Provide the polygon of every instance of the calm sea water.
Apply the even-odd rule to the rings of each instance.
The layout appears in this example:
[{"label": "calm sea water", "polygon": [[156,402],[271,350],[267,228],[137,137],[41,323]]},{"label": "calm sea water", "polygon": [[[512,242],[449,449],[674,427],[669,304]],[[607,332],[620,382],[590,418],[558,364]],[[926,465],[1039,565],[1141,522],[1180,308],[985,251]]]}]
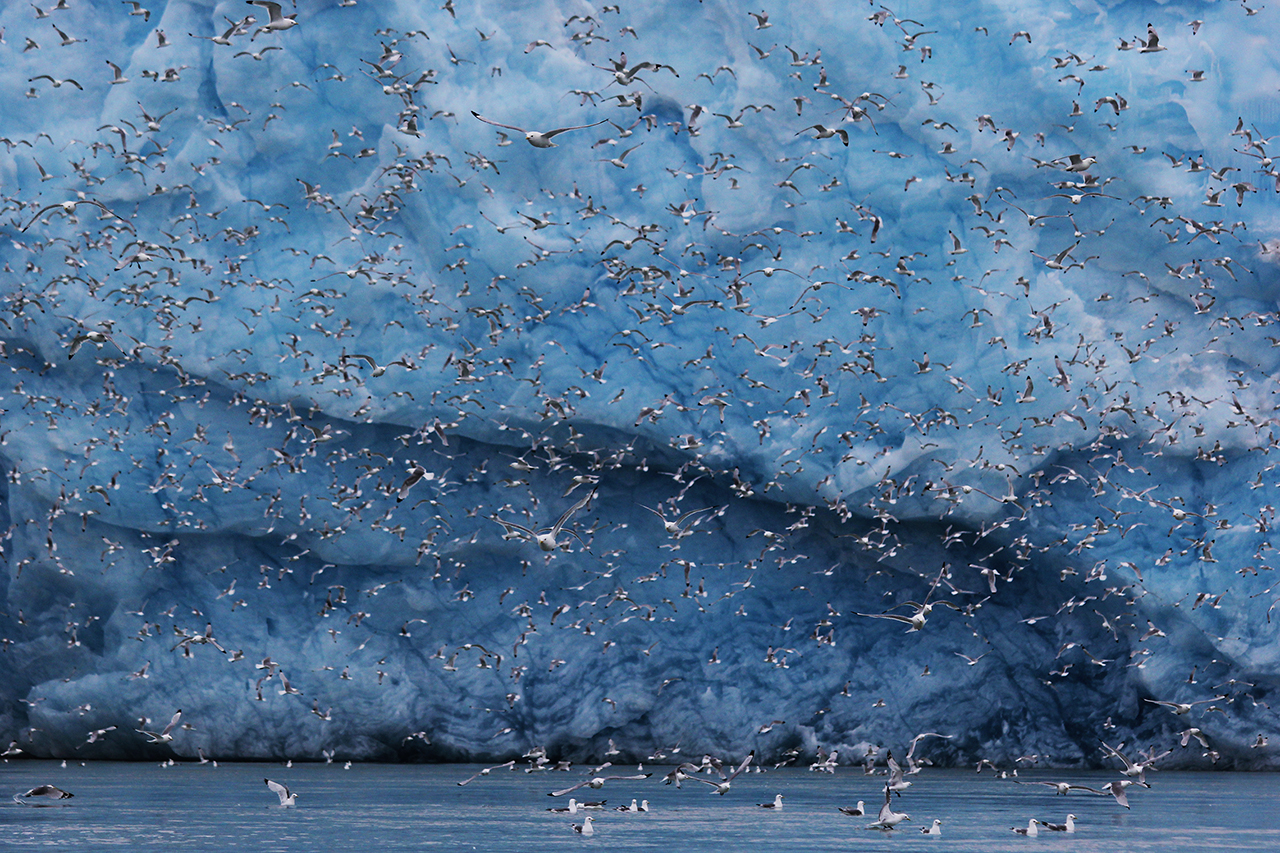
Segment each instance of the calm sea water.
[{"label": "calm sea water", "polygon": [[[582,818],[548,813],[547,806],[567,804],[568,796],[552,799],[546,793],[581,780],[577,773],[497,771],[462,788],[455,784],[480,768],[466,765],[331,765],[223,764],[219,766],[94,763],[62,767],[56,762],[12,762],[0,767],[0,850],[133,851],[381,851],[415,850],[552,851],[592,848],[667,851],[677,848],[810,853],[834,849],[986,851],[1069,849],[1073,851],[1280,851],[1280,774],[1151,773],[1152,789],[1131,789],[1129,812],[1110,799],[1076,791],[1064,798],[1048,787],[1020,785],[967,771],[925,771],[894,805],[913,817],[892,834],[863,829],[874,817],[850,818],[836,810],[864,799],[873,815],[880,803],[882,779],[864,777],[857,768],[841,768],[834,776],[792,768],[738,777],[723,798],[704,785],[687,782],[681,790],[660,783],[667,768],[653,767],[653,779],[607,783],[600,791],[582,790],[588,800],[607,798],[610,811],[594,811],[596,835],[582,839],[570,827]],[[14,804],[8,797],[47,782],[76,794],[63,805],[36,807]],[[1078,817],[1075,835],[1047,832],[1032,840],[1010,832],[1033,817],[1060,823],[1070,811]],[[1061,779],[1101,787],[1115,773],[1024,773],[1020,779]],[[264,776],[283,782],[299,794],[297,806],[284,810],[263,782]],[[634,798],[650,800],[649,813],[621,814],[611,809]],[[918,832],[935,818],[942,820],[942,836],[932,838]],[[784,809],[777,813],[757,807],[783,793]]]}]

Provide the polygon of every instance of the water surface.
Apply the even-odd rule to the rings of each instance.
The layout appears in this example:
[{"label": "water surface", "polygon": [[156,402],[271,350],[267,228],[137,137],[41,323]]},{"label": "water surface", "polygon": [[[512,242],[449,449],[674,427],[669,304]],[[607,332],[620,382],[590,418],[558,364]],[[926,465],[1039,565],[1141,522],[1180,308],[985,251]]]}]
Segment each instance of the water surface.
[{"label": "water surface", "polygon": [[[1017,850],[1130,851],[1280,850],[1280,775],[1152,772],[1150,790],[1130,789],[1130,811],[1119,807],[1112,798],[1077,792],[1063,798],[1047,787],[995,780],[989,772],[927,769],[893,805],[913,818],[891,834],[865,829],[882,800],[883,777],[868,778],[855,767],[828,774],[792,768],[739,776],[723,798],[704,785],[688,782],[680,789],[661,784],[667,768],[647,767],[655,776],[642,781],[609,782],[599,792],[582,788],[583,800],[607,799],[608,811],[593,811],[596,836],[582,839],[570,827],[583,819],[547,812],[570,798],[546,795],[583,779],[580,773],[497,771],[462,788],[455,784],[481,768],[467,765],[296,765],[290,768],[275,764],[174,765],[99,763],[61,767],[58,762],[25,761],[0,766],[0,849],[218,851],[228,850],[293,851],[407,850],[554,851],[593,848],[668,851],[674,848],[808,853],[831,849],[987,851]],[[14,804],[8,797],[47,782],[76,794],[63,804],[35,807]],[[1061,824],[1069,811],[1077,816],[1075,835],[1044,832],[1032,840],[1009,831],[1034,817]],[[1115,773],[1025,772],[1020,781],[1063,780],[1102,787]],[[286,784],[299,795],[296,807],[284,810],[262,781],[266,776]],[[649,813],[625,814],[611,811],[635,798],[650,800]],[[851,819],[836,809],[864,799],[872,816]],[[918,829],[941,819],[942,837],[923,836]],[[779,793],[785,796],[781,813],[759,808]]]}]

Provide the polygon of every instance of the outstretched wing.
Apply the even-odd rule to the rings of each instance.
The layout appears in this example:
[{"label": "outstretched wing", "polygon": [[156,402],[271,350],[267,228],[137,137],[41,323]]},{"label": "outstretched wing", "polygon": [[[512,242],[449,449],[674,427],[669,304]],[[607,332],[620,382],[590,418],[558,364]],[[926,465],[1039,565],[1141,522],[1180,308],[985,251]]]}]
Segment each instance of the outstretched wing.
[{"label": "outstretched wing", "polygon": [[181,709],[178,709],[161,733],[161,737],[169,735],[178,723],[182,713]]},{"label": "outstretched wing", "polygon": [[602,120],[588,125],[559,128],[542,133],[543,137],[548,139],[556,135],[569,131],[579,129],[583,129],[596,126],[608,122],[607,118]]},{"label": "outstretched wing", "polygon": [[[526,130],[510,125],[504,124],[485,118],[474,111],[470,111],[472,115],[479,120],[488,124],[508,129],[524,134]],[[558,133],[559,131],[554,131]]]},{"label": "outstretched wing", "polygon": [[589,781],[584,781],[574,786],[549,793],[548,796],[558,797],[577,790],[590,784]]},{"label": "outstretched wing", "polygon": [[753,749],[742,762],[726,779],[726,781],[730,781],[743,772],[755,759],[754,751]]},{"label": "outstretched wing", "polygon": [[552,535],[557,536],[564,525],[573,514],[587,505],[596,494],[596,490],[592,489],[586,496],[576,503],[561,516],[552,529]]},{"label": "outstretched wing", "polygon": [[278,796],[282,805],[290,795],[289,789],[284,785],[269,779],[264,778],[264,782],[268,788]]}]

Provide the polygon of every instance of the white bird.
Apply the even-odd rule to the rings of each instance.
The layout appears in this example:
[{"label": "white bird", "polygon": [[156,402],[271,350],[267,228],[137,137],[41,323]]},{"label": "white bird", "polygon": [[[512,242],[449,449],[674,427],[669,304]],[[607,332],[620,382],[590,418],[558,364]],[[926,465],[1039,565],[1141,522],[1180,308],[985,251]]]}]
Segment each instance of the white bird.
[{"label": "white bird", "polygon": [[844,145],[848,147],[848,134],[846,130],[838,128],[828,128],[821,124],[815,124],[800,131],[794,135],[798,136],[810,130],[815,131],[815,139],[827,139],[838,136]]},{"label": "white bird", "polygon": [[[587,505],[597,492],[593,490],[567,510],[560,518],[553,527],[535,531],[516,523],[507,521],[494,516],[489,516],[490,519],[504,527],[508,536],[515,534],[522,534],[527,538],[537,543],[541,550],[548,552],[556,550],[559,546],[557,539],[564,526],[572,515]],[[573,532],[569,531],[570,535],[577,537]]]},{"label": "white bird", "polygon": [[[681,538],[689,534],[689,528],[695,526],[696,522],[686,525],[690,518],[704,512],[720,509],[716,506],[705,507],[687,512],[681,515],[674,520],[668,520],[659,510],[643,505],[639,506],[656,515],[662,521],[665,532],[677,538]],[[762,727],[761,734],[766,731]]]},{"label": "white bird", "polygon": [[167,743],[173,740],[172,732],[178,723],[182,713],[181,709],[178,709],[164,729],[159,734],[139,729],[135,730],[143,734],[149,738],[148,743]]},{"label": "white bird", "polygon": [[583,836],[590,836],[594,835],[594,831],[592,825],[594,818],[591,816],[585,816],[583,824],[573,824],[572,827],[575,832]]},{"label": "white bird", "polygon": [[706,784],[714,788],[713,793],[724,795],[729,790],[732,780],[742,773],[754,760],[754,749],[733,772],[727,776],[723,775],[723,771],[719,771],[721,778],[719,782],[694,776],[686,777],[692,780]]},{"label": "white bird", "polygon": [[[549,793],[548,796],[560,796],[577,790],[584,787],[589,787],[595,790],[599,790],[607,781],[620,780],[640,780],[648,778],[652,775],[650,772],[641,774],[622,776],[597,776],[573,786]],[[579,807],[583,807],[580,803]]]},{"label": "white bird", "polygon": [[264,782],[269,789],[279,797],[279,803],[281,807],[292,807],[295,803],[296,799],[298,795],[291,792],[287,786],[264,777]]},{"label": "white bird", "polygon": [[117,65],[109,60],[105,60],[108,65],[113,69],[113,78],[110,82],[111,84],[116,85],[128,82],[129,78],[125,77],[120,66]]},{"label": "white bird", "polygon": [[1056,794],[1066,796],[1072,790],[1086,790],[1095,793],[1110,793],[1108,792],[1100,792],[1096,789],[1087,786],[1075,785],[1063,782],[1047,781],[1024,782],[1020,780],[1014,780],[1016,784],[1027,785],[1042,785],[1055,788]]},{"label": "white bird", "polygon": [[849,816],[859,817],[865,814],[865,803],[860,799],[855,807],[837,807],[840,812]]},{"label": "white bird", "polygon": [[428,473],[425,468],[420,465],[415,463],[408,473],[407,477],[402,483],[397,494],[397,502],[401,502],[408,494],[409,490],[423,478]]},{"label": "white bird", "polygon": [[922,827],[920,830],[922,834],[934,836],[941,836],[941,823],[940,819],[934,819],[930,827]]},{"label": "white bird", "polygon": [[1029,820],[1028,824],[1026,828],[1016,827],[1011,827],[1011,831],[1012,831],[1018,834],[1030,837],[1036,837],[1038,833],[1037,825],[1040,824],[1038,820],[1033,818]]},{"label": "white bird", "polygon": [[781,810],[783,807],[783,795],[777,794],[773,802],[769,803],[758,804],[761,808],[777,810]]},{"label": "white bird", "polygon": [[271,0],[246,0],[248,5],[255,5],[265,8],[269,15],[269,22],[257,30],[251,40],[255,39],[257,35],[263,32],[275,32],[289,29],[297,25],[296,14],[283,15],[281,5]]},{"label": "white bird", "polygon": [[1132,762],[1115,748],[1103,743],[1103,746],[1109,754],[1120,759],[1125,766],[1122,772],[1126,777],[1137,777],[1139,783],[1145,785],[1145,773],[1146,769],[1156,770],[1155,762],[1171,754],[1171,749],[1138,762]]},{"label": "white bird", "polygon": [[616,167],[625,169],[627,166],[625,159],[630,153],[640,146],[640,143],[627,149],[621,154],[614,158],[602,158],[599,162],[608,162]]},{"label": "white bird", "polygon": [[1162,51],[1168,49],[1159,44],[1159,37],[1151,24],[1148,24],[1147,34],[1148,38],[1139,51],[1139,53],[1146,53]]},{"label": "white bird", "polygon": [[1137,784],[1143,787],[1150,787],[1148,783],[1142,782],[1136,782],[1126,779],[1109,783],[1105,788],[1100,790],[1085,786],[1072,786],[1070,787],[1088,791],[1102,796],[1111,795],[1119,805],[1129,810],[1131,808],[1127,800],[1126,790],[1129,786]]},{"label": "white bird", "polygon": [[1050,823],[1041,821],[1041,825],[1047,829],[1053,831],[1057,831],[1069,833],[1075,833],[1075,827],[1074,821],[1076,816],[1073,814],[1067,814],[1065,823],[1061,824]]},{"label": "white bird", "polygon": [[893,757],[890,750],[887,755],[887,765],[889,772],[889,778],[886,784],[886,790],[894,792],[901,796],[901,792],[911,786],[912,782],[908,781],[904,779],[904,773],[901,767]]},{"label": "white bird", "polygon": [[1072,172],[1085,172],[1098,161],[1094,156],[1083,157],[1078,154],[1071,154],[1066,158],[1068,162],[1063,168],[1067,171]]},{"label": "white bird", "polygon": [[47,212],[51,210],[59,209],[66,215],[71,215],[78,205],[87,204],[96,206],[122,222],[132,231],[133,227],[124,219],[116,214],[100,202],[90,199],[78,199],[48,205],[40,209],[27,224],[20,230],[25,231],[36,221]]},{"label": "white bird", "polygon": [[909,814],[893,812],[890,801],[891,791],[887,784],[884,789],[885,801],[880,810],[876,821],[868,825],[867,829],[879,829],[885,831],[893,830],[900,822],[910,820]]},{"label": "white bird", "polygon": [[[921,762],[917,762],[914,757],[915,751],[918,744],[921,740],[927,737],[937,737],[945,739],[950,739],[954,736],[931,732],[924,732],[916,735],[912,740],[906,757],[907,771],[907,775],[914,775],[920,773],[923,768]],[[925,763],[931,763],[926,759],[921,759]]]},{"label": "white bird", "polygon": [[[480,776],[485,776],[489,775],[491,771],[504,768],[513,768],[515,763],[514,759],[502,764],[484,768],[466,779],[455,783],[459,786],[464,786]],[[570,804],[573,805],[573,800]]]},{"label": "white bird", "polygon": [[551,140],[554,136],[568,131],[587,128],[606,123],[606,119],[588,125],[565,127],[544,132],[528,131],[518,127],[504,124],[487,119],[472,110],[471,114],[480,121],[499,127],[515,131],[524,135],[525,140],[531,145],[538,148],[544,148],[557,147]]},{"label": "white bird", "polygon": [[1187,713],[1196,705],[1201,704],[1205,704],[1223,700],[1227,698],[1224,694],[1209,699],[1196,701],[1188,703],[1184,703],[1147,699],[1143,700],[1148,702],[1169,708],[1175,715],[1183,715]]},{"label": "white bird", "polygon": [[579,806],[575,798],[570,798],[567,805],[563,807],[549,807],[547,811],[555,813],[559,813],[576,814],[578,810]]}]

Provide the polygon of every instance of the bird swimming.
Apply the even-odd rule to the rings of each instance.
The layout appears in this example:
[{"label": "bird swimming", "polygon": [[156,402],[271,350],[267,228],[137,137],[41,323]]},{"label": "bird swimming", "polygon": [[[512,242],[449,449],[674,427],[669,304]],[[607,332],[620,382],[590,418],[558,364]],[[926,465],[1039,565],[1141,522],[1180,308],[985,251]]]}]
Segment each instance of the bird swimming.
[{"label": "bird swimming", "polygon": [[291,792],[287,786],[264,777],[264,782],[267,787],[279,797],[279,805],[282,807],[290,807],[294,806],[298,795]]},{"label": "bird swimming", "polygon": [[1033,818],[1029,820],[1027,827],[1011,827],[1010,829],[1017,834],[1032,837],[1038,836],[1038,825],[1040,822]]}]

